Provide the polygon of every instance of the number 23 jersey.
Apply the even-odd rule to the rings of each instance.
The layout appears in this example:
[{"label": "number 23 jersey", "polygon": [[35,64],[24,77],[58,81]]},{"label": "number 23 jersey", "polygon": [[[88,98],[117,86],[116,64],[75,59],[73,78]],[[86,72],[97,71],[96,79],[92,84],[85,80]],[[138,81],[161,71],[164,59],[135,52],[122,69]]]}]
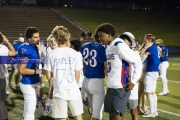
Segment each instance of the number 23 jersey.
[{"label": "number 23 jersey", "polygon": [[85,63],[84,68],[84,76],[87,78],[103,78],[105,77],[104,68],[104,63],[106,60],[105,47],[101,44],[96,44],[92,42],[86,42],[88,43],[84,43],[81,47],[81,50],[80,51],[83,57],[84,63]]}]

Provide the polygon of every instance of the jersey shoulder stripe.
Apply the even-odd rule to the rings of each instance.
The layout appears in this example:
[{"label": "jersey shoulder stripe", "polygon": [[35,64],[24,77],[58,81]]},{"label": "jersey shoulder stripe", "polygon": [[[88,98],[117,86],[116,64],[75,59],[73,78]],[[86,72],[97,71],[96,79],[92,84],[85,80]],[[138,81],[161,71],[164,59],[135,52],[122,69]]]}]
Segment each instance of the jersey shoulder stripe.
[{"label": "jersey shoulder stripe", "polygon": [[120,43],[124,43],[120,41],[118,41],[113,44],[116,46]]},{"label": "jersey shoulder stripe", "polygon": [[82,43],[82,47],[87,46],[93,43],[91,42],[87,42],[83,44]]}]

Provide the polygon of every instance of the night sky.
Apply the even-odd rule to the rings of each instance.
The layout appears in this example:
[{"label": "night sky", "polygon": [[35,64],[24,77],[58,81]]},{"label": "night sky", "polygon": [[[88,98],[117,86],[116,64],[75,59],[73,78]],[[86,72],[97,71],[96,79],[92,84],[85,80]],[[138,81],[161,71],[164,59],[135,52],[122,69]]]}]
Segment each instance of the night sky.
[{"label": "night sky", "polygon": [[140,3],[144,3],[157,4],[157,5],[161,4],[165,4],[169,5],[167,4],[174,5],[180,5],[180,0],[92,0],[95,1],[102,1],[115,2],[127,2]]}]

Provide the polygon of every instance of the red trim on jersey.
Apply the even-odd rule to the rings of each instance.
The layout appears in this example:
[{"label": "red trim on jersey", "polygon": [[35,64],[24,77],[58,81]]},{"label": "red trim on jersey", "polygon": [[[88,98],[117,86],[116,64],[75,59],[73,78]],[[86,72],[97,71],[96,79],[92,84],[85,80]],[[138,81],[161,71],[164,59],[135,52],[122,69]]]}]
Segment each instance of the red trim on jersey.
[{"label": "red trim on jersey", "polygon": [[[125,68],[124,63],[122,63],[122,69],[121,76],[121,80],[120,80],[123,88],[124,88],[124,84],[127,79],[127,84],[129,82],[128,79],[129,75],[129,71],[130,67],[128,63],[128,66],[126,67],[128,67],[126,71]],[[125,81],[124,75],[128,76],[127,77]]]},{"label": "red trim on jersey", "polygon": [[121,80],[120,80],[123,88],[124,86],[124,73],[123,75],[124,71],[124,64],[122,64],[122,68],[121,72],[122,70],[121,75]]}]

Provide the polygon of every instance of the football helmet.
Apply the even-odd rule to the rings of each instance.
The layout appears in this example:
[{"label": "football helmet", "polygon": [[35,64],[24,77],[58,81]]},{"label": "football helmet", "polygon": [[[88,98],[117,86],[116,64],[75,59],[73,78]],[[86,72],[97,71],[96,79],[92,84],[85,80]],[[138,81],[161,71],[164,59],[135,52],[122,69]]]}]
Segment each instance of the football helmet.
[{"label": "football helmet", "polygon": [[46,116],[51,112],[52,108],[52,100],[49,98],[44,98],[46,99],[38,100],[37,102],[36,109],[36,113],[42,116]]}]

